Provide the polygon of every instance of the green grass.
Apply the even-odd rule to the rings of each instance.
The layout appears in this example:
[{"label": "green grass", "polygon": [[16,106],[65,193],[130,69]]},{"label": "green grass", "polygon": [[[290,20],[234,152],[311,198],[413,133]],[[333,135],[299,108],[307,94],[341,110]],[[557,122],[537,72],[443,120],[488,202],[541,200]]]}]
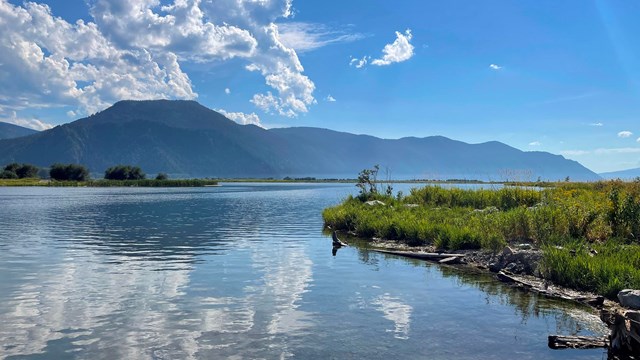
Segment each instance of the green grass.
[{"label": "green grass", "polygon": [[[544,276],[556,283],[578,289],[591,291],[611,297],[624,287],[640,288],[640,182],[605,181],[593,183],[556,183],[537,189],[526,187],[507,187],[492,190],[482,189],[472,190],[431,186],[413,190],[406,196],[391,197],[379,194],[348,198],[340,205],[323,210],[324,223],[334,229],[350,231],[363,238],[380,238],[393,240],[413,246],[430,245],[443,249],[487,249],[498,251],[509,243],[529,242],[543,249],[544,259],[542,266]],[[374,198],[383,201],[386,205],[370,206],[362,201]],[[596,249],[598,255],[590,256],[588,248]]]},{"label": "green grass", "polygon": [[[543,260],[541,264],[541,269],[543,277],[563,286],[590,291],[614,299],[619,291],[626,288],[640,288],[640,247],[636,244],[630,245],[611,240],[603,243],[590,244],[582,242],[570,243],[563,247],[547,246],[543,247]],[[597,254],[592,254],[589,250],[595,250]]]}]

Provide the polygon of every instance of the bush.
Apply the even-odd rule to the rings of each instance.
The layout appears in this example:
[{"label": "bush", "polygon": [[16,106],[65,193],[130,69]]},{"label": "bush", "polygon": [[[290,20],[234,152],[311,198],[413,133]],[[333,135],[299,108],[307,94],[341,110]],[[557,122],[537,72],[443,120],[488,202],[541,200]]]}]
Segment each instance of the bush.
[{"label": "bush", "polygon": [[32,178],[37,177],[39,169],[35,166],[30,164],[24,164],[12,163],[5,166],[4,170],[0,174],[0,178],[6,179],[27,178]]},{"label": "bush", "polygon": [[89,172],[87,168],[81,165],[75,164],[60,164],[56,163],[51,166],[49,173],[51,179],[55,180],[64,181],[85,181],[89,179]]},{"label": "bush", "polygon": [[110,180],[141,180],[146,178],[146,176],[138,166],[133,167],[129,165],[119,165],[108,168],[105,172],[104,178]]},{"label": "bush", "polygon": [[168,179],[168,175],[165,173],[158,173],[156,177],[155,176],[155,180],[166,180]]},{"label": "bush", "polygon": [[22,164],[16,171],[18,178],[34,178],[38,176],[39,168],[33,165],[29,164]]},{"label": "bush", "polygon": [[4,170],[0,172],[0,179],[17,179],[18,177],[16,173],[12,171],[6,170]]}]

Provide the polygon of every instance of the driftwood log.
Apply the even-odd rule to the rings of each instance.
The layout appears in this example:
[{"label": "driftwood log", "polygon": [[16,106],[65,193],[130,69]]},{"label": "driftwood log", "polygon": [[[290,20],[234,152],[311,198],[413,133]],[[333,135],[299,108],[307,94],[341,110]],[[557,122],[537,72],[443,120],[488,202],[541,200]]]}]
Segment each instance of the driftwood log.
[{"label": "driftwood log", "polygon": [[601,337],[577,336],[550,335],[548,338],[548,344],[549,348],[554,349],[584,349],[603,348],[607,348],[609,344],[608,338],[607,336]]},{"label": "driftwood log", "polygon": [[555,286],[543,280],[529,276],[524,276],[511,274],[501,271],[497,274],[498,279],[504,282],[513,284],[519,287],[525,288],[543,295],[551,297],[574,301],[596,307],[602,306],[605,297],[595,295],[591,295]]},{"label": "driftwood log", "polygon": [[385,250],[377,249],[371,250],[373,251],[381,253],[394,255],[417,259],[427,260],[431,261],[435,261],[448,260],[441,263],[450,263],[454,261],[450,258],[454,258],[458,261],[465,256],[462,254],[456,254],[434,253],[421,252],[403,251]]}]

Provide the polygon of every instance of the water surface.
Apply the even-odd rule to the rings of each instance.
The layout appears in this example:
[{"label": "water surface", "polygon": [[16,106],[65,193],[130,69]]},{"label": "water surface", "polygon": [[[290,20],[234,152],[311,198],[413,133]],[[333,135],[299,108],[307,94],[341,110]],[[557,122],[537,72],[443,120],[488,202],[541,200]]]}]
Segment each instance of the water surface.
[{"label": "water surface", "polygon": [[[0,358],[77,359],[275,358],[400,359],[602,359],[603,350],[547,350],[548,334],[597,334],[604,330],[591,310],[566,302],[546,299],[506,287],[487,276],[374,253],[350,247],[331,255],[331,236],[322,233],[322,209],[355,192],[354,184],[226,184],[218,188],[0,188]],[[407,193],[408,185],[395,186]]]}]

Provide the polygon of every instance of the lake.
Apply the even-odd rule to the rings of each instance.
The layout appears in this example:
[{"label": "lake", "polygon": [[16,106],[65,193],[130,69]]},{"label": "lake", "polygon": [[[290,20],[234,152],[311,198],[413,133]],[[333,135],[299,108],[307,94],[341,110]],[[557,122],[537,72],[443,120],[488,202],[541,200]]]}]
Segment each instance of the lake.
[{"label": "lake", "polygon": [[[601,334],[606,330],[591,310],[568,302],[543,298],[502,285],[490,276],[370,252],[363,248],[345,247],[332,257],[330,235],[322,232],[321,210],[356,192],[355,184],[263,184],[231,183],[215,188],[0,188],[0,359],[219,359],[361,359],[602,359],[604,350],[548,350],[548,334]],[[406,191],[410,185],[395,186]]]}]

